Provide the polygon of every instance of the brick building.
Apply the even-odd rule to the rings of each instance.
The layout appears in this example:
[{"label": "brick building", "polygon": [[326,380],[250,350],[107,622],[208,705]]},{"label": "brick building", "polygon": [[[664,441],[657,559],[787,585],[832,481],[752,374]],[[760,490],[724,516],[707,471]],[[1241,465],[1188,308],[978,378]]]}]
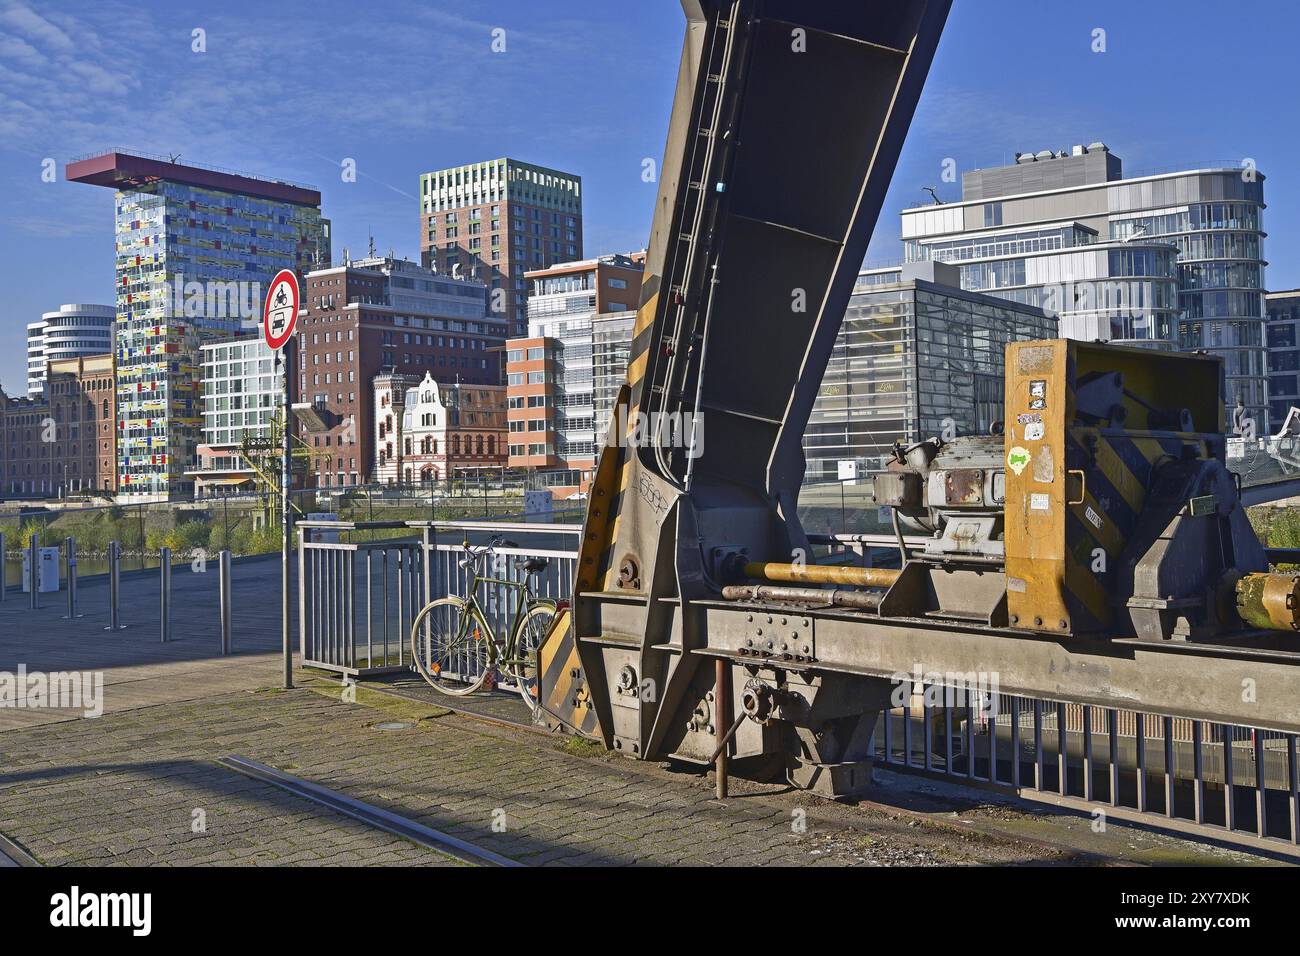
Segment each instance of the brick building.
[{"label": "brick building", "polygon": [[[509,465],[538,471],[537,480],[561,498],[584,488],[592,473],[604,434],[596,422],[608,422],[609,409],[598,408],[594,324],[598,316],[617,322],[620,315],[634,316],[643,274],[644,256],[609,255],[527,272],[531,290],[528,305],[528,336],[507,342]],[[616,374],[620,383],[626,369]]]},{"label": "brick building", "polygon": [[0,391],[0,492],[5,497],[59,497],[76,494],[111,493],[116,489],[116,410],[113,356],[109,353],[50,361],[43,399],[11,398]]},{"label": "brick building", "polygon": [[301,432],[302,439],[322,452],[312,465],[317,487],[346,486],[372,482],[376,457],[373,379],[383,370],[419,378],[428,372],[438,383],[491,386],[501,385],[501,351],[504,341],[505,319],[486,312],[485,286],[480,282],[436,275],[414,263],[389,257],[371,257],[307,274],[296,340],[298,401],[315,404],[329,428],[319,433]]},{"label": "brick building", "polygon": [[513,339],[508,343],[507,360],[507,416],[509,465],[514,468],[551,469],[559,467],[552,410],[558,400],[556,352],[558,347],[556,341],[543,337]]},{"label": "brick building", "polygon": [[422,265],[442,274],[478,279],[488,286],[492,311],[508,321],[510,338],[525,334],[529,289],[525,272],[576,259],[582,254],[582,181],[577,175],[505,158],[424,173],[420,178]]}]

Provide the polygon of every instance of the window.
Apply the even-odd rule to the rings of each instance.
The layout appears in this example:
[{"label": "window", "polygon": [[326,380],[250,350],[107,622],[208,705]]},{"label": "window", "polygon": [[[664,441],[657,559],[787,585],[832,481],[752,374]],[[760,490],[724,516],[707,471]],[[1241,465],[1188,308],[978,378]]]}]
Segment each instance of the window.
[{"label": "window", "polygon": [[985,204],[983,208],[984,216],[984,227],[990,227],[1002,225],[1003,204],[1000,202]]}]

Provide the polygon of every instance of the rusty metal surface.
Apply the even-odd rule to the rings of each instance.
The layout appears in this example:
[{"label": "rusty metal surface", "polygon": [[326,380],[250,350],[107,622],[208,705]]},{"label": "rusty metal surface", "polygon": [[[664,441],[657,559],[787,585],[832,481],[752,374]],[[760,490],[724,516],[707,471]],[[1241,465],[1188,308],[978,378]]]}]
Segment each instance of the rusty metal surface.
[{"label": "rusty metal surface", "polygon": [[1236,583],[1236,608],[1243,620],[1252,627],[1291,632],[1300,630],[1300,578],[1294,575],[1271,573],[1244,574]]},{"label": "rusty metal surface", "polygon": [[880,605],[884,591],[861,591],[836,588],[825,589],[819,588],[758,585],[731,585],[723,588],[722,595],[726,600],[747,601],[773,601],[794,603],[809,606],[836,606],[877,609]]},{"label": "rusty metal surface", "polygon": [[951,469],[944,474],[945,492],[945,503],[949,505],[972,505],[984,503],[984,471],[978,468],[968,469]]}]

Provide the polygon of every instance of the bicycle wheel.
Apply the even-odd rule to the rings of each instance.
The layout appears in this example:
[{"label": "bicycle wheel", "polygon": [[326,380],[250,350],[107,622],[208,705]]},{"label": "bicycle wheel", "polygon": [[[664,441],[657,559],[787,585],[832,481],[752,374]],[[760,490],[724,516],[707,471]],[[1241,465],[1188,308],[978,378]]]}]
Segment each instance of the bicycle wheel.
[{"label": "bicycle wheel", "polygon": [[538,678],[535,653],[549,631],[557,609],[553,601],[543,600],[532,603],[520,619],[513,640],[513,661],[510,671],[519,693],[531,710],[535,711],[539,700]]},{"label": "bicycle wheel", "polygon": [[492,640],[489,631],[477,613],[461,598],[448,596],[427,604],[414,619],[411,634],[411,652],[416,668],[428,683],[440,692],[455,696],[463,696],[475,692],[484,682],[492,665]]}]

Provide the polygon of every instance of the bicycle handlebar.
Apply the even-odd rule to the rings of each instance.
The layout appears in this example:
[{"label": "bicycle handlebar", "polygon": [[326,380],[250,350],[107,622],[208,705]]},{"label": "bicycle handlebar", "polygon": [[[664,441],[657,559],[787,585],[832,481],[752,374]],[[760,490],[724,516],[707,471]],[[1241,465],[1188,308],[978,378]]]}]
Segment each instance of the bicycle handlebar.
[{"label": "bicycle handlebar", "polygon": [[[468,568],[482,558],[494,554],[497,547],[503,547],[515,549],[521,548],[518,543],[504,538],[500,535],[494,535],[487,544],[476,548],[466,540],[461,544],[466,555],[457,562],[461,568]],[[521,565],[528,559],[525,555],[515,556],[515,565]]]},{"label": "bicycle handlebar", "polygon": [[466,555],[458,563],[460,567],[467,568],[483,557],[492,554],[496,547],[503,545],[513,546],[513,542],[506,542],[501,535],[494,535],[487,544],[476,548],[466,540],[461,544]]}]

